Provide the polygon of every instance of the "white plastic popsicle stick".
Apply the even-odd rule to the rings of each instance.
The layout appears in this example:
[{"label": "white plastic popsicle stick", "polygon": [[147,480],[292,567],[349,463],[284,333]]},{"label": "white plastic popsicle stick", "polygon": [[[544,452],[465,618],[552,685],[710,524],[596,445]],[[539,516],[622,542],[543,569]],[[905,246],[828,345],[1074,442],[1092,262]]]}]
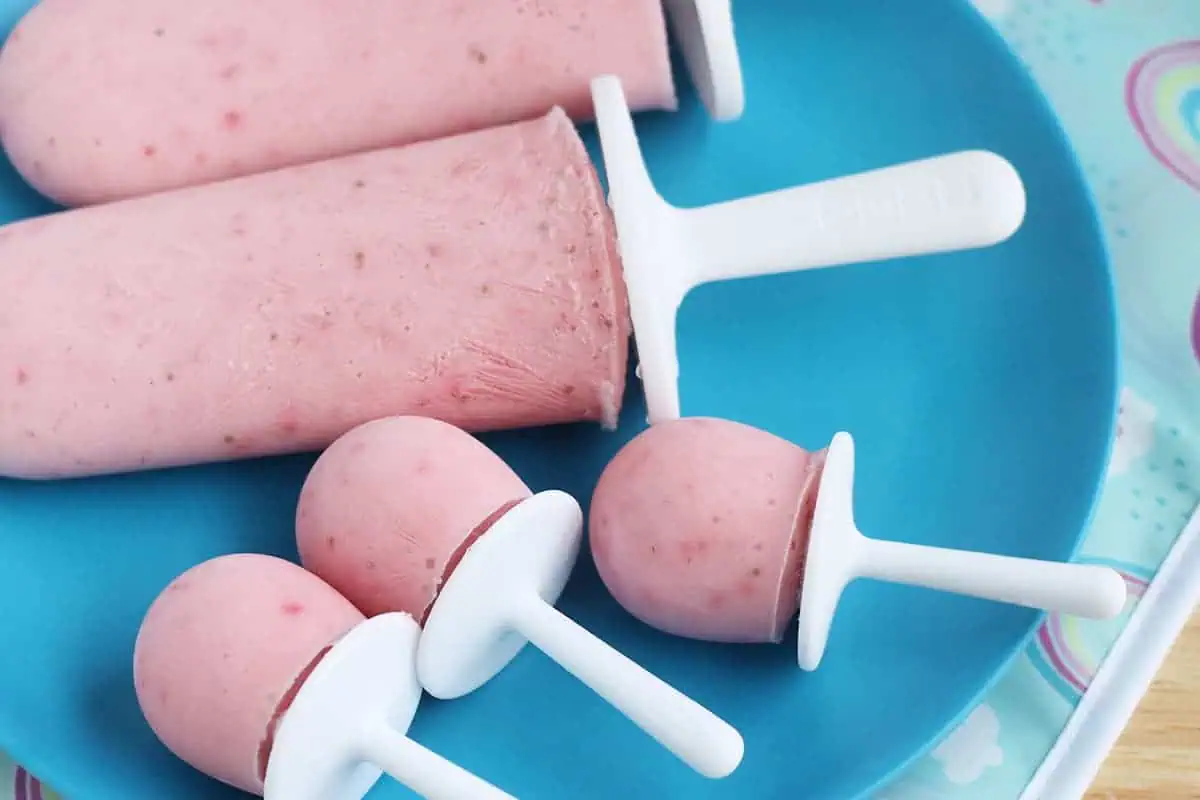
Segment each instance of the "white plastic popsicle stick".
[{"label": "white plastic popsicle stick", "polygon": [[597,125],[628,294],[635,338],[651,423],[680,417],[675,319],[685,295],[699,285],[720,280],[983,247],[1006,240],[1020,227],[1026,209],[1024,187],[1015,169],[1002,157],[986,151],[966,151],[698,208],[684,209],[668,204],[655,189],[645,165],[628,105],[618,77],[602,76],[591,83]]},{"label": "white plastic popsicle stick", "polygon": [[441,699],[459,698],[489,681],[530,641],[699,773],[713,779],[727,776],[740,764],[745,746],[738,731],[708,710],[629,659],[554,608],[578,557],[584,517],[578,503],[567,493],[546,490],[514,506],[470,547],[443,587],[426,621],[417,656],[417,676],[427,692]]},{"label": "white plastic popsicle stick", "polygon": [[415,658],[421,629],[408,614],[392,613],[371,618],[354,628],[328,652],[306,680],[278,726],[266,772],[264,800],[358,800],[367,794],[384,772],[422,796],[436,800],[471,798],[513,800],[512,796],[405,737],[422,695],[415,671]]},{"label": "white plastic popsicle stick", "polygon": [[716,120],[727,121],[739,118],[744,111],[744,88],[740,61],[736,41],[730,0],[663,0],[669,22],[683,55],[692,83],[711,117]]},{"label": "white plastic popsicle stick", "polygon": [[850,435],[843,432],[834,437],[827,451],[811,527],[803,577],[799,612],[798,663],[804,670],[815,670],[821,661],[840,596],[847,585],[856,578],[868,578],[923,587],[1044,610],[1105,620],[1121,612],[1126,602],[1127,588],[1119,573],[1106,567],[1052,562],[877,540],[865,537],[853,523],[854,444]]}]

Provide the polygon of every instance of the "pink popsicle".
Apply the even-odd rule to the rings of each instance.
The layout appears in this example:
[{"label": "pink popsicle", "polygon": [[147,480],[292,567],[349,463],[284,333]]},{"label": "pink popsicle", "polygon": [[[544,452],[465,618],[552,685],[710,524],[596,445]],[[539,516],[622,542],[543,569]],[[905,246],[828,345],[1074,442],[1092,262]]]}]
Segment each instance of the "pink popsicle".
[{"label": "pink popsicle", "polygon": [[261,794],[276,725],[322,655],[342,636],[364,620],[362,614],[333,589],[298,566],[278,558],[248,554],[216,558],[192,568],[173,581],[153,603],[139,630],[134,657],[135,688],[142,713],[160,740],[181,759],[210,776],[248,792]]},{"label": "pink popsicle", "polygon": [[798,610],[797,661],[809,672],[820,665],[842,592],[850,582],[862,578],[921,587],[1004,603],[1097,619],[1109,619],[1124,609],[1128,593],[1121,575],[1111,568],[915,544],[867,537],[856,526],[853,507],[854,445],[849,432],[836,433],[828,446],[812,453],[763,431],[727,420],[684,418],[655,425],[628,444],[607,467],[598,484],[591,505],[591,547],[600,575],[616,599],[633,615],[664,631],[693,638],[734,642],[779,642],[786,624]]},{"label": "pink popsicle", "polygon": [[665,632],[698,639],[731,642],[778,642],[797,607],[803,561],[824,451],[811,454],[787,441],[750,426],[718,419],[688,418],[656,424],[627,444],[607,466],[595,490],[590,509],[590,547],[600,575],[614,597],[634,616]]},{"label": "pink popsicle", "polygon": [[0,111],[4,146],[17,169],[41,192],[67,205],[91,204],[449,135],[529,118],[559,104],[580,121],[592,115],[588,81],[599,73],[619,75],[635,109],[672,109],[676,105],[661,0],[506,0],[499,2],[384,0],[207,0],[124,0],[116,7],[106,0],[41,0],[18,24],[0,56]]},{"label": "pink popsicle", "polygon": [[630,332],[625,291],[611,221],[594,168],[569,119],[558,109],[533,121],[24,221],[0,230],[0,475],[38,478],[96,474],[304,451],[323,447],[359,423],[394,414],[432,415],[473,431],[595,420],[613,424],[621,403]]},{"label": "pink popsicle", "polygon": [[578,625],[554,607],[575,564],[582,536],[583,514],[576,501],[561,491],[533,494],[514,472],[482,443],[447,423],[418,417],[394,417],[369,423],[341,437],[321,456],[303,487],[297,514],[297,537],[304,566],[329,582],[366,613],[404,612],[419,620],[423,628],[417,655],[417,674],[425,690],[442,699],[458,698],[479,688],[507,666],[528,642],[534,645],[698,772],[714,779],[728,776],[742,760],[745,745],[736,729]]},{"label": "pink popsicle", "polygon": [[300,496],[296,523],[299,552],[306,568],[332,584],[368,616],[390,611],[403,611],[423,622],[440,589],[469,545],[501,514],[532,493],[505,462],[479,442],[446,423],[422,417],[396,417],[369,422],[342,436],[322,454],[307,478]]}]

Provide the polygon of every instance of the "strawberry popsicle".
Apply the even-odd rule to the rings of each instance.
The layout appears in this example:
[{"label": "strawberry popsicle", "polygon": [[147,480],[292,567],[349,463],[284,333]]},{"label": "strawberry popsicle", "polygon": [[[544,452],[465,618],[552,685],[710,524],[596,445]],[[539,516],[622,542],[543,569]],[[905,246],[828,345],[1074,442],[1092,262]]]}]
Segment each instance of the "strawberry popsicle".
[{"label": "strawberry popsicle", "polygon": [[261,794],[276,725],[320,655],[363,620],[362,614],[340,594],[295,565],[277,558],[247,554],[220,558],[198,565],[174,580],[153,603],[139,631],[134,660],[135,685],[139,704],[148,723],[167,748],[200,771],[245,791]]},{"label": "strawberry popsicle", "polygon": [[607,466],[596,487],[591,506],[590,544],[601,577],[619,603],[647,624],[680,636],[724,642],[779,642],[787,623],[798,612],[798,656],[801,667],[812,670],[819,664],[839,598],[849,581],[871,578],[1093,618],[1108,618],[1120,612],[1127,596],[1121,576],[1112,569],[932,547],[868,538],[856,529],[853,517],[854,447],[849,433],[838,433],[827,447],[813,454],[763,430],[719,419],[683,418],[654,425],[627,444]]},{"label": "strawberry popsicle", "polygon": [[108,0],[41,0],[17,25],[0,55],[0,111],[4,148],[19,171],[37,190],[66,205],[92,204],[465,132],[533,117],[558,104],[579,121],[592,116],[588,81],[599,73],[619,76],[636,109],[673,109],[676,105],[662,0],[516,0],[470,3],[453,0],[261,0],[249,4],[239,0],[123,0],[116,9]]},{"label": "strawberry popsicle", "polygon": [[405,737],[422,695],[414,673],[419,626],[407,615],[391,614],[368,620],[332,588],[297,565],[272,556],[245,554],[218,557],[192,568],[174,580],[152,604],[138,633],[134,657],[135,689],[144,717],[161,741],[182,760],[219,781],[272,800],[357,800],[365,795],[385,771],[424,797],[512,800],[510,796]]},{"label": "strawberry popsicle", "polygon": [[499,515],[531,495],[529,488],[497,454],[444,422],[422,417],[382,419],[359,426],[341,437],[322,454],[307,477],[298,505],[296,527],[299,552],[305,567],[336,587],[368,616],[396,610],[405,611],[424,623],[441,587],[471,543],[482,534]]},{"label": "strawberry popsicle", "polygon": [[579,626],[554,608],[575,564],[582,538],[583,513],[572,497],[556,490],[533,494],[502,460],[469,434],[444,422],[420,417],[392,417],[367,423],[342,436],[321,455],[304,484],[297,512],[297,542],[304,566],[342,592],[365,613],[404,612],[424,625],[417,657],[417,675],[426,692],[445,700],[472,692],[504,668],[529,641],[698,772],[714,779],[729,775],[741,761],[744,745],[736,729]]},{"label": "strawberry popsicle", "polygon": [[434,416],[474,431],[593,420],[614,424],[622,398],[630,333],[624,285],[609,216],[594,168],[567,115],[557,109],[533,121],[23,221],[0,229],[0,387],[0,475],[39,478],[108,473],[319,449],[364,421],[394,414]]},{"label": "strawberry popsicle", "polygon": [[658,423],[628,443],[607,466],[595,489],[590,513],[589,542],[600,576],[616,599],[637,618],[658,629],[685,637],[724,642],[778,642],[795,613],[808,532],[823,454],[809,452],[769,433],[744,425],[710,419],[690,418]]}]

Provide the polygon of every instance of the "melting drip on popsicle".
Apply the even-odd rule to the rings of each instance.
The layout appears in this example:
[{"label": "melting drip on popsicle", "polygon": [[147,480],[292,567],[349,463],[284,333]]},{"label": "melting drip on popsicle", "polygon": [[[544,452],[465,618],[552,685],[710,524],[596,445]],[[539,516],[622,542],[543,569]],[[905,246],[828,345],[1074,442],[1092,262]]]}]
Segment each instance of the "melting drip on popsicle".
[{"label": "melting drip on popsicle", "polygon": [[813,454],[767,432],[739,423],[718,419],[687,418],[656,424],[628,443],[609,464],[598,483],[591,503],[590,544],[600,575],[614,597],[634,616],[664,631],[691,638],[730,642],[779,642],[787,623],[799,609],[799,664],[814,670],[821,660],[840,594],[850,581],[860,577],[905,583],[1037,608],[1102,619],[1119,613],[1126,599],[1125,583],[1114,570],[1097,566],[1065,564],[867,539],[854,526],[852,507],[854,446],[849,434],[839,433],[827,448]]},{"label": "melting drip on popsicle", "polygon": [[365,795],[384,772],[427,797],[509,798],[507,794],[404,737],[422,695],[414,673],[419,626],[406,614],[385,614],[369,620],[333,588],[295,564],[270,556],[245,554],[219,557],[195,566],[174,580],[151,605],[139,632],[134,655],[135,686],[140,707],[151,728],[167,748],[195,768],[224,783],[271,800],[354,800]]},{"label": "melting drip on popsicle", "polygon": [[582,538],[582,512],[574,498],[554,490],[534,495],[499,457],[461,429],[429,418],[395,417],[367,423],[339,438],[318,460],[305,483],[297,514],[298,543],[303,563],[369,614],[398,610],[426,620],[417,658],[418,677],[427,692],[444,700],[465,695],[488,681],[530,642],[612,704],[695,770],[709,777],[725,777],[739,765],[745,747],[737,730],[568,619],[554,608],[575,563]]}]

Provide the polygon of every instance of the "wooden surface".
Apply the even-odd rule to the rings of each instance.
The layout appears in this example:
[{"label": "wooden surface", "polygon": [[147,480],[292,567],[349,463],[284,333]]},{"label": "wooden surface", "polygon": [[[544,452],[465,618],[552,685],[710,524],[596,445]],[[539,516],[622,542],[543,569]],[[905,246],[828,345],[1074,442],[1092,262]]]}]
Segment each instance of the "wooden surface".
[{"label": "wooden surface", "polygon": [[1196,613],[1191,620],[1158,674],[1152,689],[1145,697],[1087,796],[1087,800],[1200,800],[1200,613]]}]

